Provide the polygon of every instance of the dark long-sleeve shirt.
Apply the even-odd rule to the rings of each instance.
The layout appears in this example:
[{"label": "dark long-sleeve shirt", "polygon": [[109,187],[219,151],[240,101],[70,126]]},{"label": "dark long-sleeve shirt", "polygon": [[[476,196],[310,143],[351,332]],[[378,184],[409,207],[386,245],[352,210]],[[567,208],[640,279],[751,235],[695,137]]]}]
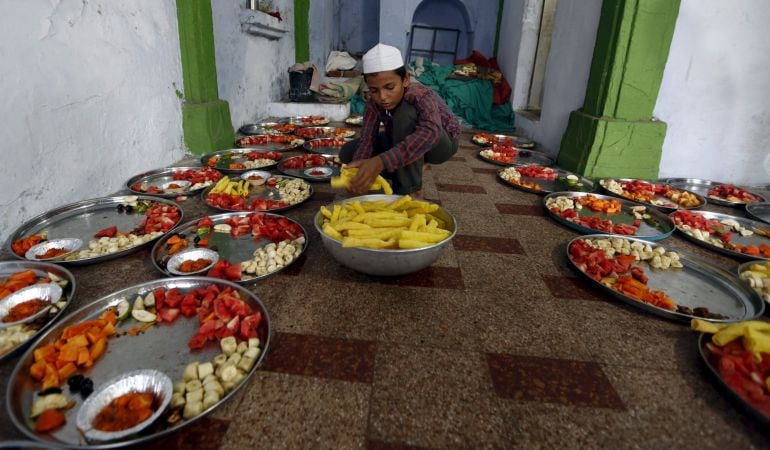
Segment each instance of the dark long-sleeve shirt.
[{"label": "dark long-sleeve shirt", "polygon": [[[457,138],[461,132],[459,122],[441,97],[431,89],[421,84],[413,83],[408,86],[402,100],[414,106],[417,112],[417,125],[414,131],[393,147],[379,155],[387,171],[392,171],[404,167],[422,158],[424,154],[435,146],[440,136],[442,125],[450,137]],[[352,160],[365,159],[371,157],[380,123],[384,123],[386,133],[392,136],[393,128],[392,119],[387,111],[370,100],[366,105],[364,113],[360,142]]]}]

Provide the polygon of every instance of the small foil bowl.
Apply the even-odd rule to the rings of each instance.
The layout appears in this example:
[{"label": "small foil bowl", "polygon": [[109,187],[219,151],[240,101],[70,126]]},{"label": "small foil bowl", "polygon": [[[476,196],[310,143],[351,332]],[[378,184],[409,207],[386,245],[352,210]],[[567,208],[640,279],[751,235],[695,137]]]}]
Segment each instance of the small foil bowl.
[{"label": "small foil bowl", "polygon": [[[26,259],[34,261],[50,261],[59,259],[68,255],[80,249],[83,245],[83,240],[76,238],[62,238],[42,242],[31,247],[25,254]],[[43,255],[51,249],[64,249],[68,251],[66,252],[51,258],[39,258],[37,257]]]},{"label": "small foil bowl", "polygon": [[[188,190],[192,184],[189,180],[173,180],[160,184],[158,187],[166,193],[183,193]],[[174,186],[174,185],[178,187],[170,187]]]},{"label": "small foil bowl", "polygon": [[[101,441],[109,441],[119,439],[138,432],[150,425],[163,413],[170,401],[173,390],[172,380],[162,372],[150,369],[142,369],[121,374],[102,385],[92,394],[87,398],[78,411],[76,418],[76,426],[88,440]],[[132,392],[143,393],[152,393],[161,399],[161,403],[149,418],[133,427],[121,431],[109,432],[99,430],[93,427],[92,423],[100,412],[118,397]]]},{"label": "small foil bowl", "polygon": [[316,167],[312,167],[303,171],[304,175],[309,177],[320,178],[327,177],[332,175],[332,168],[324,166],[320,166]]},{"label": "small foil bowl", "polygon": [[[31,322],[48,312],[49,308],[60,300],[63,294],[63,290],[58,284],[52,283],[43,283],[25,287],[5,297],[0,303],[0,328],[4,328]],[[3,321],[13,307],[34,299],[38,299],[46,301],[48,305],[39,311],[21,320],[12,322],[5,322]]]},{"label": "small foil bowl", "polygon": [[[264,184],[267,180],[273,176],[270,172],[261,170],[253,170],[242,173],[240,177],[241,180],[248,180],[252,184],[256,185],[260,185]],[[253,180],[249,178],[254,178]]]},{"label": "small foil bowl", "polygon": [[[191,248],[174,254],[169,260],[166,266],[168,271],[173,274],[183,276],[200,274],[206,272],[217,263],[219,256],[217,252],[206,248]],[[188,272],[181,271],[180,267],[184,262],[189,260],[194,261],[200,259],[206,259],[211,260],[211,263],[198,271]]]}]

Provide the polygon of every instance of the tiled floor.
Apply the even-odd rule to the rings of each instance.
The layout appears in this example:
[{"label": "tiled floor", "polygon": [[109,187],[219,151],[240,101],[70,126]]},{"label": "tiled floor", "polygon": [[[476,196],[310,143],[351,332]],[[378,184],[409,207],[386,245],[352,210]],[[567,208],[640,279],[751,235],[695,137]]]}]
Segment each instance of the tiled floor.
[{"label": "tiled floor", "polygon": [[[311,222],[320,205],[348,195],[318,183],[312,201],[285,214],[302,222],[311,235],[307,253],[288,270],[248,287],[265,301],[271,313],[275,336],[265,364],[241,391],[209,417],[150,447],[159,449],[328,448],[404,449],[409,448],[769,448],[770,440],[761,428],[719,392],[698,360],[696,336],[683,324],[668,322],[611,299],[582,280],[568,267],[563,246],[577,234],[545,217],[538,196],[511,189],[496,180],[496,167],[479,160],[466,132],[457,155],[447,162],[426,169],[423,197],[438,202],[454,214],[460,224],[457,237],[432,267],[401,278],[372,278],[339,266],[326,252]],[[84,305],[110,292],[158,277],[145,252],[93,266],[71,268],[79,283],[77,305]],[[688,250],[733,271],[738,261],[711,253],[675,236],[665,241],[672,248]],[[182,203],[188,219],[214,213],[194,197]],[[4,408],[0,414],[0,435],[4,440],[23,437],[11,425]],[[16,360],[0,365],[0,377],[5,385]]]}]

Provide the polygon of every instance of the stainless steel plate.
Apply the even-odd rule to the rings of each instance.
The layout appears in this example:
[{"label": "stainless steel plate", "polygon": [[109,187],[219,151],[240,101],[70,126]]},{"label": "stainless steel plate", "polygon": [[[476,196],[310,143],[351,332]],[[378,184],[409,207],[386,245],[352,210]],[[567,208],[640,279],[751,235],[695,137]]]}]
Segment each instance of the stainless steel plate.
[{"label": "stainless steel plate", "polygon": [[358,126],[362,126],[363,120],[363,116],[361,115],[352,115],[345,119],[345,123],[351,125]]},{"label": "stainless steel plate", "polygon": [[27,270],[33,270],[38,277],[50,277],[49,273],[54,275],[62,280],[66,281],[66,284],[63,288],[63,293],[61,300],[66,302],[63,308],[56,308],[56,312],[49,312],[47,320],[42,321],[34,325],[36,329],[35,334],[29,339],[10,348],[3,353],[0,349],[0,362],[13,357],[17,355],[58,319],[59,319],[70,304],[75,295],[76,289],[76,282],[74,276],[66,269],[62,267],[51,263],[24,261],[0,261],[0,279],[4,280],[14,273]]},{"label": "stainless steel plate", "polygon": [[[550,198],[565,197],[576,199],[590,195],[603,200],[617,200],[621,205],[621,212],[611,215],[601,212],[596,212],[584,207],[576,213],[582,217],[598,217],[605,220],[609,220],[614,224],[623,224],[632,225],[635,220],[630,208],[641,206],[633,202],[605,195],[573,192],[555,192],[544,197],[543,206]],[[646,207],[645,214],[649,214],[651,218],[646,220],[642,220],[634,237],[650,241],[657,241],[665,239],[673,233],[675,228],[673,223],[667,215],[653,208]],[[550,217],[582,233],[587,234],[608,233],[604,231],[591,229],[566,219],[544,206]]]},{"label": "stainless steel plate", "polygon": [[[504,169],[498,170],[498,179],[506,185],[524,191],[541,195],[545,195],[555,192],[571,191],[586,192],[592,192],[596,189],[594,182],[579,175],[564,170],[557,167],[552,168],[558,172],[558,178],[555,180],[547,180],[525,177],[521,177],[521,181],[532,182],[540,186],[540,190],[533,189],[528,187],[512,183],[502,178],[501,174]],[[567,183],[566,178],[569,175],[576,175],[579,179],[578,183],[583,186],[574,186]]]},{"label": "stainless steel plate", "polygon": [[505,166],[528,164],[536,164],[544,166],[552,166],[555,162],[552,158],[541,152],[530,150],[517,149],[517,155],[513,161],[509,163],[496,160],[488,157],[481,153],[489,149],[479,150],[477,155],[482,160],[496,165]]},{"label": "stainless steel plate", "polygon": [[649,183],[649,181],[630,178],[617,178],[611,179],[605,179],[599,180],[598,185],[601,186],[602,190],[610,195],[629,200],[639,204],[653,207],[662,211],[668,213],[681,209],[687,209],[689,210],[698,209],[706,205],[707,201],[705,197],[695,192],[684,189],[676,188],[690,193],[697,197],[701,204],[691,207],[681,207],[672,200],[660,195],[653,196],[653,200],[666,203],[661,205],[635,200],[623,195],[611,191],[605,187],[603,182],[613,180],[621,183],[625,182],[642,181]]},{"label": "stainless steel plate", "polygon": [[322,126],[331,122],[327,117],[319,116],[291,116],[278,119],[278,123],[289,123],[294,124],[300,127],[311,126]]},{"label": "stainless steel plate", "polygon": [[[262,199],[280,201],[280,188],[277,186],[272,187],[267,184],[259,185],[252,185],[249,191],[249,195],[245,200],[246,205],[255,199]],[[266,210],[273,212],[283,211],[300,205],[308,201],[312,196],[314,191],[312,185],[300,178],[278,175],[270,178],[277,178],[279,184],[281,180],[299,180],[306,184],[309,190],[309,194],[306,198],[299,202],[282,207]],[[213,208],[223,211],[263,211],[261,210],[251,210],[229,209],[213,205],[207,201],[207,197],[211,190],[215,186],[211,186],[202,192],[202,198],[205,204]]]},{"label": "stainless steel plate", "polygon": [[[210,235],[208,249],[216,249],[220,259],[226,260],[232,263],[238,263],[252,259],[254,251],[269,244],[270,240],[263,238],[255,240],[251,232],[234,238],[229,232],[215,232]],[[152,250],[152,260],[155,268],[167,276],[173,276],[166,266],[169,259],[167,245],[168,236],[158,241]],[[240,280],[240,284],[252,283],[280,272],[295,262],[306,250],[309,240],[307,232],[301,224],[287,217],[269,213],[263,213],[267,215],[279,218],[284,218],[300,226],[305,237],[305,243],[300,254],[288,265],[277,271],[261,276],[255,276]],[[195,238],[199,219],[187,223],[179,227],[174,234],[182,236],[188,240],[188,249],[196,248]],[[237,213],[228,213],[209,216],[214,225],[225,224],[228,219],[249,216],[250,212],[241,212]]]},{"label": "stainless steel plate", "polygon": [[356,134],[356,130],[326,126],[324,127],[312,126],[310,127],[304,127],[295,131],[296,135],[307,140],[313,139],[334,137],[347,138],[354,136]]},{"label": "stainless steel plate", "polygon": [[[14,257],[21,258],[12,251],[11,244],[16,240],[32,235],[46,232],[48,239],[67,238],[80,238],[84,243],[84,248],[94,238],[94,234],[101,230],[115,225],[119,231],[128,232],[137,227],[146,217],[144,213],[120,213],[116,207],[126,202],[127,197],[135,198],[139,201],[147,201],[176,207],[181,215],[177,224],[182,222],[184,218],[183,210],[171,200],[156,197],[141,195],[106,197],[86,200],[61,207],[42,214],[23,224],[11,235],[6,244],[7,249]],[[60,260],[56,264],[69,265],[87,265],[121,257],[152,245],[156,238],[145,243],[119,251],[103,255],[74,260]]]},{"label": "stainless steel plate", "polygon": [[[704,211],[689,211],[692,213],[701,216],[707,220],[714,219],[719,221],[726,220],[733,220],[739,223],[743,227],[753,231],[756,227],[762,230],[770,231],[770,227],[763,223],[744,218],[719,213]],[[677,229],[683,237],[699,245],[718,252],[741,259],[761,259],[770,260],[770,258],[759,255],[750,255],[726,248],[721,248],[707,241],[701,240],[684,232],[678,225]],[[765,244],[770,245],[770,237],[764,236],[756,232],[750,236],[741,236],[740,233],[732,232],[730,241],[735,244],[742,245],[756,245]],[[669,216],[673,219],[674,213]]]},{"label": "stainless steel plate", "polygon": [[753,405],[750,401],[740,395],[723,380],[718,371],[718,358],[707,348],[707,343],[710,343],[712,335],[704,333],[699,336],[699,353],[702,361],[717,384],[731,399],[734,402],[744,411],[753,417],[761,423],[765,429],[770,428],[770,418]]},{"label": "stainless steel plate", "polygon": [[160,187],[169,182],[175,181],[173,177],[175,173],[181,173],[188,170],[197,171],[201,170],[201,167],[169,167],[154,170],[142,173],[131,178],[127,181],[126,185],[130,191],[138,195],[150,195],[168,198],[174,198],[180,195],[191,195],[200,191],[216,181],[191,184],[181,192],[167,192],[155,194],[149,194],[138,189],[134,189],[135,185],[145,183],[149,186],[153,186]]},{"label": "stainless steel plate", "polygon": [[764,299],[766,303],[770,303],[770,278],[764,276],[760,278],[761,286],[752,287],[750,281],[741,277],[744,272],[749,271],[752,265],[758,265],[766,268],[770,268],[770,262],[766,261],[750,260],[739,265],[736,271],[738,277],[742,283],[753,290]]},{"label": "stainless steel plate", "polygon": [[269,134],[278,132],[273,129],[277,125],[277,122],[262,122],[258,123],[246,124],[240,127],[238,131],[240,134],[247,135]]},{"label": "stainless steel plate", "polygon": [[[195,423],[229,400],[243,387],[261,364],[269,349],[271,334],[271,319],[265,306],[252,292],[236,284],[210,278],[198,277],[184,277],[150,281],[115,292],[91,303],[63,319],[41,336],[19,360],[9,379],[6,394],[6,408],[13,423],[20,431],[30,438],[45,444],[69,448],[114,448],[144,443],[170,434]],[[65,382],[61,392],[68,398],[77,404],[66,412],[67,422],[63,427],[51,433],[39,434],[34,431],[34,422],[29,419],[31,408],[40,383],[29,377],[29,368],[34,361],[33,350],[39,346],[55,342],[65,327],[88,320],[96,319],[106,310],[116,307],[124,298],[131,300],[138,295],[144,295],[157,288],[177,288],[184,292],[207,286],[212,283],[233,288],[252,309],[261,313],[262,319],[257,332],[262,350],[255,364],[241,383],[236,386],[218,402],[191,420],[184,420],[169,428],[161,430],[153,426],[138,435],[133,435],[115,442],[103,443],[87,443],[76,429],[75,416],[84,402],[79,394],[70,392]],[[155,369],[167,374],[175,381],[181,380],[185,366],[194,361],[210,361],[221,352],[217,343],[211,341],[202,349],[191,353],[186,344],[200,326],[196,317],[188,318],[181,316],[174,322],[154,325],[144,332],[135,336],[128,335],[109,339],[107,352],[84,375],[92,379],[96,387],[123,373],[139,369]],[[139,324],[131,318],[117,325],[119,333]]]},{"label": "stainless steel plate", "polygon": [[507,142],[509,141],[513,146],[520,148],[533,148],[535,144],[534,141],[528,138],[513,135],[495,134],[490,134],[486,133],[491,136],[497,139],[497,142],[491,142],[483,143],[475,139],[475,134],[471,138],[471,142],[477,145],[486,147],[491,146],[496,143]]},{"label": "stainless steel plate", "polygon": [[[344,144],[352,140],[348,138],[322,138],[320,139],[315,139],[305,142],[303,148],[310,152],[320,154],[329,154],[338,157]],[[319,143],[331,143],[335,145],[318,146]]]},{"label": "stainless steel plate", "polygon": [[[645,262],[643,266],[645,275],[649,278],[648,285],[652,290],[661,290],[678,304],[689,308],[706,307],[710,312],[728,316],[725,320],[704,319],[715,322],[734,322],[753,319],[761,315],[765,306],[761,298],[753,291],[740,282],[733,274],[707,262],[676,249],[684,268],[680,269],[658,270],[650,268]],[[699,317],[668,310],[642,302],[608,287],[589,276],[575,264],[569,252],[571,245],[578,240],[587,239],[619,238],[632,242],[636,241],[655,248],[662,246],[657,243],[653,243],[639,239],[609,235],[590,235],[572,239],[566,247],[567,258],[572,266],[592,284],[611,296],[648,312],[668,319],[686,322]]]},{"label": "stainless steel plate", "polygon": [[754,219],[770,223],[770,203],[753,203],[751,204],[746,204],[745,208],[747,215]]},{"label": "stainless steel plate", "polygon": [[[280,162],[277,167],[279,171],[289,176],[302,178],[311,181],[327,181],[333,176],[339,176],[341,163],[336,155],[328,154],[315,154],[313,155],[302,155],[285,159]],[[332,173],[326,176],[313,176],[306,174],[306,170],[310,167],[319,167],[317,166],[311,166],[298,169],[285,167],[291,162],[298,161],[302,161],[315,156],[319,156],[325,158],[327,162],[326,162],[325,166],[331,169]]]},{"label": "stainless steel plate", "polygon": [[[276,165],[280,159],[274,160],[274,163],[260,167],[248,167],[235,169],[229,168],[229,164],[243,164],[249,160],[247,155],[251,153],[266,153],[274,150],[251,148],[245,148],[243,149],[233,149],[223,150],[207,154],[201,157],[201,163],[205,166],[211,167],[223,173],[230,174],[239,174],[249,170],[259,169],[264,170],[268,170]],[[210,165],[208,161],[216,157],[215,162]]]},{"label": "stainless steel plate", "polygon": [[305,143],[305,139],[301,137],[289,134],[262,134],[243,137],[236,140],[235,143],[236,147],[241,148],[256,149],[268,151],[285,151],[300,147]]},{"label": "stainless steel plate", "polygon": [[[706,180],[685,178],[668,178],[659,180],[659,182],[678,188],[694,192],[702,196],[707,198],[708,202],[724,206],[741,207],[752,203],[742,202],[733,202],[719,197],[709,196],[708,192],[717,186],[729,184],[719,182]],[[759,198],[758,203],[765,202],[765,198],[759,194],[746,190]]]}]

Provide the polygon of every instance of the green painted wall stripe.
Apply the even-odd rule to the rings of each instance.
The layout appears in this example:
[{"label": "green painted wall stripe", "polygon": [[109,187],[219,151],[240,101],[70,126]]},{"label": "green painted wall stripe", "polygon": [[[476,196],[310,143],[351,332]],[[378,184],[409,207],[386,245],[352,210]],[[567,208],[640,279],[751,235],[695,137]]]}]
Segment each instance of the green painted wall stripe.
[{"label": "green painted wall stripe", "polygon": [[496,28],[495,40],[493,52],[493,56],[497,58],[499,44],[501,24],[504,10],[504,0],[499,0]]},{"label": "green painted wall stripe", "polygon": [[215,59],[212,12],[210,0],[176,0],[182,66],[184,82],[184,93],[186,101],[200,102],[218,100],[218,92]]},{"label": "green painted wall stripe", "polygon": [[232,147],[234,139],[234,135],[228,103],[218,98],[218,93],[211,0],[176,0],[182,71],[184,86],[184,102],[182,106],[182,124],[185,144],[191,152],[199,154]]},{"label": "green painted wall stripe", "polygon": [[309,0],[295,0],[294,4],[295,38],[295,63],[303,63],[310,60],[309,49],[309,14],[310,4]]}]

